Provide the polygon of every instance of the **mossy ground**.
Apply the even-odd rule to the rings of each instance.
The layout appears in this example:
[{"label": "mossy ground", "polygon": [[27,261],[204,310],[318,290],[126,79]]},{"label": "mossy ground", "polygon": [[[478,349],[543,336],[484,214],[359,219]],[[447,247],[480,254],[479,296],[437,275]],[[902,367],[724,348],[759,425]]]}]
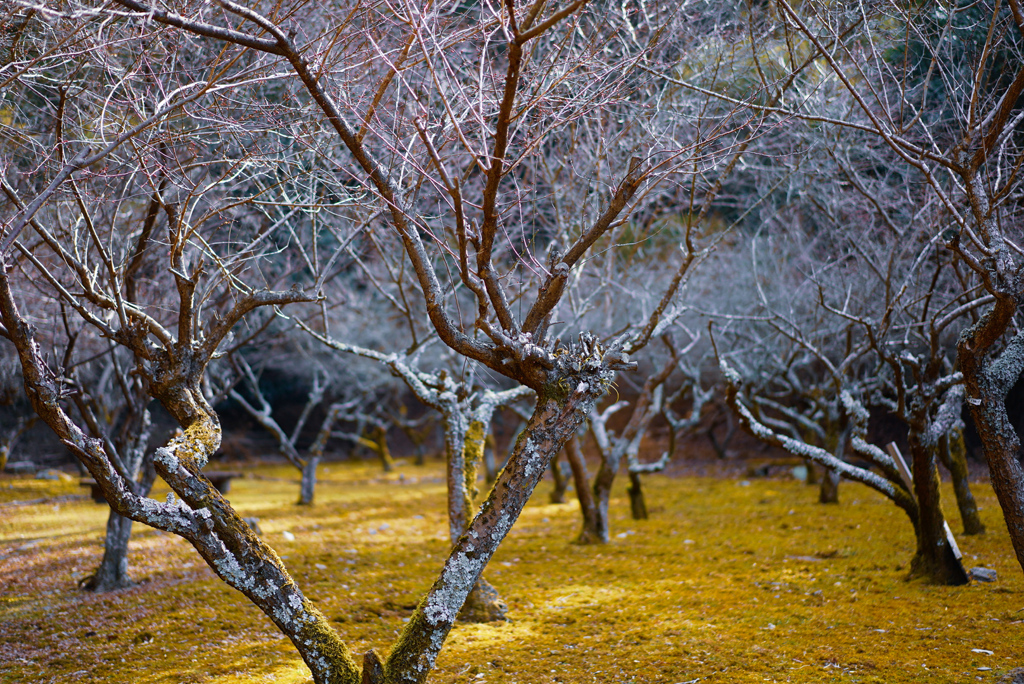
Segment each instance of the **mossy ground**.
[{"label": "mossy ground", "polygon": [[[1024,577],[1016,563],[990,486],[974,484],[988,533],[980,537],[957,537],[967,564],[996,568],[999,581],[948,589],[903,580],[915,545],[908,521],[896,507],[860,485],[843,483],[839,506],[819,506],[816,489],[796,481],[645,477],[650,521],[630,521],[623,482],[614,494],[612,543],[581,548],[570,543],[579,528],[576,504],[546,505],[548,480],[539,490],[485,573],[509,604],[510,623],[456,626],[441,656],[431,682],[549,683],[630,682],[993,682],[1024,661]],[[35,505],[0,505],[0,682],[227,683],[311,681],[296,652],[260,612],[215,577],[184,540],[136,525],[131,545],[130,571],[138,586],[106,595],[90,595],[75,587],[99,562],[107,508],[87,500],[66,498]],[[448,548],[441,466],[403,466],[385,478],[373,464],[331,464],[324,468],[314,508],[294,506],[299,487],[294,469],[262,467],[249,471],[260,477],[235,481],[229,497],[243,515],[258,517],[266,540],[280,553],[308,597],[329,617],[358,656],[373,646],[383,654],[436,574]],[[0,478],[0,502],[81,493],[73,483]],[[960,530],[950,489],[942,490],[954,532]]]}]

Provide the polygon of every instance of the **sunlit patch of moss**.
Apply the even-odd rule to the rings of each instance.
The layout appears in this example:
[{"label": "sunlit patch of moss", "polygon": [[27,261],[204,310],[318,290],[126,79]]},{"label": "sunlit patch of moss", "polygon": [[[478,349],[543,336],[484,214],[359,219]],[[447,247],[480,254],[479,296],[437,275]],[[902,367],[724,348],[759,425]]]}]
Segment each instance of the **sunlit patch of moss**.
[{"label": "sunlit patch of moss", "polygon": [[[652,519],[631,521],[624,489],[614,492],[611,544],[583,547],[570,544],[580,525],[577,504],[547,505],[543,484],[486,571],[509,605],[510,623],[455,626],[430,682],[591,683],[710,681],[879,682],[990,682],[1024,661],[1024,582],[989,486],[974,485],[988,533],[979,537],[957,537],[967,564],[996,568],[998,582],[950,588],[903,581],[916,544],[902,511],[863,487],[843,484],[839,506],[816,505],[817,490],[793,482],[754,479],[747,487],[730,480],[651,477],[644,481]],[[102,596],[78,592],[74,582],[98,565],[107,507],[83,501],[3,508],[0,529],[0,682],[63,681],[139,682],[308,683],[309,674],[292,646],[254,606],[219,581],[184,540],[135,525],[129,569],[138,586]],[[294,506],[298,477],[290,466],[258,467],[232,487],[231,500],[242,515],[254,515],[311,603],[327,617],[353,653],[387,652],[449,552],[441,466],[403,467],[384,478],[378,464],[327,464],[313,509]],[[952,529],[960,530],[951,491],[943,490]]]}]

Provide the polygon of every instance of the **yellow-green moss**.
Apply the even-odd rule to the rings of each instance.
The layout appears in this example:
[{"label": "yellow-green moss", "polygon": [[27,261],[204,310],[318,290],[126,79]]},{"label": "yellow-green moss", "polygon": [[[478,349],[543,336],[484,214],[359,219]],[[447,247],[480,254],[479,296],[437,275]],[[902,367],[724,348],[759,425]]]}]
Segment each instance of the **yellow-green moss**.
[{"label": "yellow-green moss", "polygon": [[330,684],[358,684],[361,674],[348,648],[338,635],[329,625],[326,617],[306,599],[303,608],[317,620],[303,631],[303,636],[313,640],[317,645],[317,650],[323,654],[333,666],[340,670],[332,680]]},{"label": "yellow-green moss", "polygon": [[[644,479],[651,520],[631,521],[623,487],[612,492],[611,544],[580,547],[569,543],[579,528],[577,504],[547,504],[545,481],[485,572],[509,604],[510,623],[455,626],[438,660],[430,684],[481,681],[493,684],[604,684],[703,681],[883,682],[890,683],[997,681],[1008,669],[1024,664],[1024,583],[990,486],[973,485],[988,534],[963,538],[950,489],[943,485],[944,509],[968,564],[997,569],[996,583],[942,588],[904,580],[915,549],[914,535],[902,511],[864,487],[844,483],[839,506],[819,506],[815,490],[793,481],[751,480],[748,487],[727,479],[650,477]],[[311,676],[292,646],[257,608],[219,581],[184,540],[135,525],[129,559],[136,588],[98,596],[79,592],[73,585],[97,566],[108,508],[81,497],[80,501],[0,508],[0,682],[65,681],[239,684],[308,684]],[[325,464],[316,509],[294,508],[295,470],[286,464],[251,471],[262,479],[237,479],[230,498],[241,515],[259,517],[266,542],[276,549],[312,605],[328,617],[351,653],[389,650],[415,605],[433,582],[448,551],[442,464],[400,467],[400,473],[383,477],[377,461],[349,465]],[[25,483],[24,499],[67,491],[67,484],[2,477],[0,486]],[[160,500],[168,489],[158,485],[153,497]]]}]

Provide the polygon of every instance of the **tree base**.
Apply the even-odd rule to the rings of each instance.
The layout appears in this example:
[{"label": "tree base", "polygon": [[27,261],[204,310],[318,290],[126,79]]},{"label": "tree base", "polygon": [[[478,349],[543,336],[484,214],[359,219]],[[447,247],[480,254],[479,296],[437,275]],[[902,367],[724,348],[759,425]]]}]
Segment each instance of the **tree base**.
[{"label": "tree base", "polygon": [[136,584],[127,576],[115,577],[101,577],[99,572],[83,579],[78,582],[78,587],[83,590],[98,593],[102,593],[129,588]]},{"label": "tree base", "polygon": [[458,616],[458,620],[469,623],[480,623],[506,621],[508,606],[500,597],[496,589],[481,576],[468,596]]},{"label": "tree base", "polygon": [[578,536],[573,543],[579,545],[593,545],[606,543],[606,541],[597,530],[584,525],[581,530]]},{"label": "tree base", "polygon": [[970,580],[960,560],[956,558],[952,550],[948,545],[944,545],[938,557],[928,557],[918,552],[911,561],[910,570],[906,580],[921,580],[930,584],[949,586],[959,586],[968,584]]}]

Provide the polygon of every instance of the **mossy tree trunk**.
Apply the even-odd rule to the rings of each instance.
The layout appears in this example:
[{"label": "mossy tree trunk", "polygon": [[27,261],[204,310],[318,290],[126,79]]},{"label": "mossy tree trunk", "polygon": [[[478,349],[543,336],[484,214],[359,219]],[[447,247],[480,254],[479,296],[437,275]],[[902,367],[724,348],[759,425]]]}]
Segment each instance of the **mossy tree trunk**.
[{"label": "mossy tree trunk", "polygon": [[527,427],[517,441],[509,462],[499,476],[482,507],[453,547],[441,574],[415,612],[393,648],[385,664],[385,682],[397,684],[418,684],[425,681],[440,649],[453,625],[464,602],[503,538],[507,535],[554,456],[574,434],[604,389],[603,378],[577,384],[577,390],[566,396],[556,387],[551,389],[560,393],[540,399]]},{"label": "mossy tree trunk", "polygon": [[388,443],[386,426],[381,425],[375,425],[373,431],[374,450],[380,460],[382,468],[385,473],[391,473],[394,469],[394,461],[391,455]]},{"label": "mossy tree trunk", "polygon": [[[155,478],[151,459],[148,455],[151,420],[147,405],[151,401],[138,379],[129,377],[115,361],[116,349],[106,358],[108,375],[119,374],[121,377],[115,388],[107,388],[102,381],[87,394],[80,393],[73,399],[92,436],[101,439],[111,460],[121,465],[121,473],[128,481],[134,492],[140,496],[148,496]],[[79,583],[81,587],[90,591],[103,592],[126,588],[132,584],[128,571],[128,552],[132,521],[121,516],[111,507],[109,512],[104,541],[104,552],[100,564],[94,573]]]},{"label": "mossy tree trunk", "polygon": [[497,441],[494,433],[493,424],[489,428],[485,443],[483,458],[485,469],[485,479],[488,484],[492,484],[496,480],[498,471],[496,454],[497,448]]},{"label": "mossy tree trunk", "polygon": [[[0,315],[19,356],[26,390],[35,411],[89,470],[117,514],[178,535],[188,540],[221,579],[239,591],[264,612],[291,641],[311,671],[316,684],[357,684],[360,674],[348,652],[324,616],[309,603],[272,549],[247,525],[200,470],[220,445],[221,431],[218,418],[204,398],[201,381],[210,358],[237,318],[217,322],[202,345],[192,342],[191,316],[183,316],[182,332],[186,340],[165,348],[146,347],[138,371],[145,376],[147,391],[159,401],[184,430],[154,453],[154,469],[174,491],[165,504],[139,495],[114,465],[101,440],[86,435],[61,407],[62,387],[48,370],[31,329],[19,313],[8,284],[6,266],[0,258]],[[255,293],[252,304],[297,302],[302,293]],[[191,312],[192,281],[177,275],[184,309]],[[145,343],[137,339],[127,341],[140,347]]]}]

